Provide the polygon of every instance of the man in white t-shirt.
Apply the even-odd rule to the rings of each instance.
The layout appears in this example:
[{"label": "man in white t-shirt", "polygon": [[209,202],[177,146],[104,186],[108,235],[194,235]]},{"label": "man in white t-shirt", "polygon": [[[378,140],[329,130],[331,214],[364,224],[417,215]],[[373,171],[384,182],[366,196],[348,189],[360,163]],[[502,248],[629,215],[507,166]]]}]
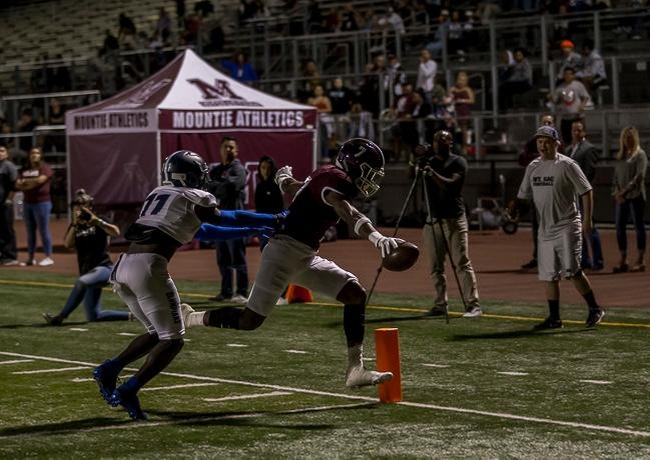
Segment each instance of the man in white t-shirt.
[{"label": "man in white t-shirt", "polygon": [[[551,126],[540,126],[535,135],[540,157],[534,160],[528,165],[514,207],[522,200],[532,200],[539,219],[538,250],[538,271],[540,280],[546,282],[546,291],[550,314],[542,323],[535,326],[536,329],[553,329],[562,327],[559,311],[559,280],[563,277],[570,279],[589,306],[589,314],[585,324],[590,328],[600,322],[605,313],[596,302],[590,282],[581,269],[582,232],[590,233],[592,225],[593,194],[591,185],[577,163],[568,157],[557,152],[557,148],[560,144],[559,133]],[[580,196],[585,214],[582,223],[576,196]]]}]

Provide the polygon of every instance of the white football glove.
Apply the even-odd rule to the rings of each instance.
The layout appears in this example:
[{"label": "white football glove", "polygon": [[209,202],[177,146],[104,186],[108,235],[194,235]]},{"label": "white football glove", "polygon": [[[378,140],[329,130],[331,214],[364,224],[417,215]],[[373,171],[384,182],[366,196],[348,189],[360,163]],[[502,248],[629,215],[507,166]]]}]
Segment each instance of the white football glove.
[{"label": "white football glove", "polygon": [[387,237],[383,235],[380,232],[376,231],[371,233],[367,238],[380,250],[382,259],[389,254],[402,243],[406,241],[399,238]]},{"label": "white football glove", "polygon": [[274,180],[275,182],[280,188],[282,191],[282,184],[286,179],[293,178],[292,170],[292,166],[285,165],[277,170]]}]

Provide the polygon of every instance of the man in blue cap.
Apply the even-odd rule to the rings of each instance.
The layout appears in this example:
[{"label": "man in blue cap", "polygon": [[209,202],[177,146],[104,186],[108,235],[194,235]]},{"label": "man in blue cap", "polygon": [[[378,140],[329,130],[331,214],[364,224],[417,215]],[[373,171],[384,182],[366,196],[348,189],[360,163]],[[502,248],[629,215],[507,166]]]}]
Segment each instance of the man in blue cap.
[{"label": "man in blue cap", "polygon": [[[586,327],[592,327],[600,322],[605,312],[597,303],[590,283],[581,268],[582,232],[589,234],[592,227],[593,194],[592,187],[579,166],[575,161],[557,151],[561,141],[557,130],[551,126],[540,126],[536,132],[535,137],[540,157],[534,160],[528,166],[513,207],[523,200],[532,200],[539,219],[538,250],[538,278],[546,283],[546,292],[549,308],[549,316],[541,323],[535,326],[536,329],[553,329],[562,327],[559,311],[559,280],[563,277],[571,280],[588,305],[589,313],[586,322]],[[582,221],[577,200],[577,196],[581,197],[584,214]]]}]

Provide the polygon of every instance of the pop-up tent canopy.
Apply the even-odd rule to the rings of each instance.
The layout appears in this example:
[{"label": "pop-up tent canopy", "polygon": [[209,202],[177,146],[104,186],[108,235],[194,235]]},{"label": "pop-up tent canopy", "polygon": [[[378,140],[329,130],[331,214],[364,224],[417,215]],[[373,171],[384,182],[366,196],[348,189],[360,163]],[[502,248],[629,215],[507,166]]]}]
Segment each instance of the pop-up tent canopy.
[{"label": "pop-up tent canopy", "polygon": [[287,101],[256,90],[231,79],[210,66],[191,50],[186,50],[160,71],[143,82],[109,99],[66,113],[66,126],[69,156],[68,169],[68,191],[82,188],[95,197],[95,204],[108,205],[140,204],[149,191],[159,184],[162,159],[177,150],[185,149],[197,152],[209,163],[220,162],[219,147],[222,137],[234,137],[239,145],[240,159],[249,171],[249,184],[253,184],[259,158],[264,155],[272,156],[279,165],[292,164],[296,177],[304,177],[314,169],[316,160],[317,112],[315,108]]}]

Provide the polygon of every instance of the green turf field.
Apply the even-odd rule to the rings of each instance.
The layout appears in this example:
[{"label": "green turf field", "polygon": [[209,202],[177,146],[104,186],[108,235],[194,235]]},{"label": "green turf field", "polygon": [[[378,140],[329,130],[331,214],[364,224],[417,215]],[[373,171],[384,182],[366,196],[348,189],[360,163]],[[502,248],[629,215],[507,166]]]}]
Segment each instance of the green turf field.
[{"label": "green turf field", "polygon": [[[404,398],[403,404],[378,404],[376,387],[350,391],[344,387],[345,350],[341,307],[331,304],[280,306],[259,330],[250,332],[201,328],[188,331],[186,347],[163,375],[152,381],[139,397],[151,421],[132,422],[124,411],[106,406],[90,378],[92,366],[119,352],[142,328],[134,322],[85,323],[81,306],[63,327],[45,327],[40,315],[44,311],[55,313],[65,300],[74,279],[70,277],[34,275],[24,271],[1,270],[0,279],[0,458],[342,458],[650,458],[650,312],[611,310],[596,330],[584,329],[585,307],[563,307],[566,329],[532,334],[530,327],[546,313],[542,305],[487,305],[485,317],[470,320],[453,316],[448,326],[442,318],[423,318],[429,300],[422,297],[376,295],[367,313],[366,356],[374,358],[374,327],[399,327]],[[179,282],[181,297],[199,309],[209,306],[205,299],[214,292],[214,285]],[[103,305],[119,309],[118,297],[106,291]]]}]

